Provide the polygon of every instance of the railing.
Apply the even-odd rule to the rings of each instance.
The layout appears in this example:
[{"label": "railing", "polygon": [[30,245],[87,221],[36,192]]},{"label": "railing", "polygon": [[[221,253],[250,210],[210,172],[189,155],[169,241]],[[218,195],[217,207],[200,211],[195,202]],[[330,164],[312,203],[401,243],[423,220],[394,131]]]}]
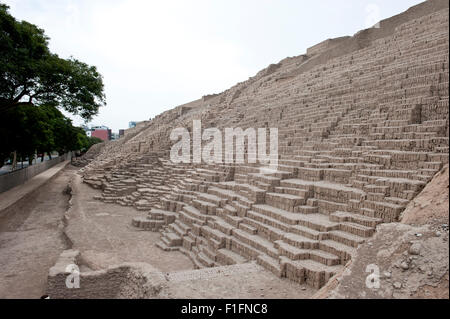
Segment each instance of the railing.
[{"label": "railing", "polygon": [[24,183],[28,180],[37,175],[52,167],[57,164],[62,162],[66,160],[70,160],[72,156],[72,151],[56,158],[40,163],[18,170],[16,170],[6,174],[0,175],[0,193],[4,192],[16,186]]}]

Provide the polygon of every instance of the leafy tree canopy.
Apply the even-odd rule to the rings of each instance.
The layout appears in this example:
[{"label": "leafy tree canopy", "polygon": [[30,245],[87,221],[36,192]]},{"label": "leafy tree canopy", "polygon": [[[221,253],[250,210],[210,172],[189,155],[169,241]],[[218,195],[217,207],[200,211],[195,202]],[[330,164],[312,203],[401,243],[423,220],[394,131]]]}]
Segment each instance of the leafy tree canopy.
[{"label": "leafy tree canopy", "polygon": [[71,151],[86,151],[94,144],[104,141],[96,138],[86,136],[85,132],[82,128],[73,126],[71,120],[63,115],[54,105],[48,104],[36,106],[27,103],[23,103],[13,108],[7,109],[4,116],[0,117],[0,151],[0,167],[3,165],[6,159],[10,158],[13,152],[17,152],[17,155],[22,158],[34,158],[35,152],[40,153],[56,151],[61,154]]},{"label": "leafy tree canopy", "polygon": [[51,53],[48,47],[48,38],[42,29],[25,21],[18,21],[8,13],[8,6],[0,3],[0,112],[3,113],[7,110],[25,103],[31,105],[58,105],[70,113],[78,115],[87,120],[98,113],[99,107],[106,105],[103,80],[101,75],[94,66],[90,66],[73,58],[67,59],[60,58],[55,54]]}]

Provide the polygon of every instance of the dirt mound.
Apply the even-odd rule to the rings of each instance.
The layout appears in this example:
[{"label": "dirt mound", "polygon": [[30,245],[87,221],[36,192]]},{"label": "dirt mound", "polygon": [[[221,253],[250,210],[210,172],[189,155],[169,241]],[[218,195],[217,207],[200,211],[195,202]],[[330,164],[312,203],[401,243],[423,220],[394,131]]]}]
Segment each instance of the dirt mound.
[{"label": "dirt mound", "polygon": [[402,214],[401,219],[402,223],[413,225],[423,225],[435,221],[439,223],[441,219],[447,220],[448,225],[449,213],[449,167],[447,164],[440,172],[436,174],[432,181],[425,188],[415,199],[411,201]]}]

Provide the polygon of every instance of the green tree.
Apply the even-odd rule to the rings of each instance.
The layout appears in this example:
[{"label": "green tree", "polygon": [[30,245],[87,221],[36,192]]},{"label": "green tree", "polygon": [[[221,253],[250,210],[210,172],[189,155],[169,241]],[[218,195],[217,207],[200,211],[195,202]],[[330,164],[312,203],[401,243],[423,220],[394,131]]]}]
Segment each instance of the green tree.
[{"label": "green tree", "polygon": [[50,155],[52,151],[56,151],[61,155],[69,151],[80,151],[85,152],[94,144],[102,142],[102,140],[94,137],[87,137],[84,130],[79,127],[74,127],[71,120],[65,116],[53,105],[48,104],[37,106],[25,103],[7,110],[4,117],[0,117],[0,146],[0,168],[4,162],[14,152],[20,158],[28,158],[31,165],[36,152],[42,154],[47,153]]},{"label": "green tree", "polygon": [[42,151],[54,150],[58,152],[59,155],[66,153],[68,151],[72,150],[72,146],[75,147],[76,136],[73,125],[71,120],[63,115],[55,106],[51,105],[45,105],[41,107],[43,112],[45,113],[52,132],[53,140],[50,148],[41,148]]},{"label": "green tree", "polygon": [[57,108],[61,108],[73,114],[77,114],[87,120],[91,119],[105,103],[104,87],[102,77],[94,66],[90,66],[73,58],[63,59],[50,52],[48,45],[48,39],[43,30],[32,24],[25,21],[18,21],[8,13],[9,7],[0,3],[0,163],[0,167],[13,153],[14,156],[33,158],[36,151],[50,153],[55,150],[61,154],[70,150],[78,150],[88,147],[92,142],[81,129],[73,127],[71,120],[65,117]]},{"label": "green tree", "polygon": [[18,21],[8,13],[9,7],[0,3],[0,112],[4,113],[9,109],[23,104],[40,105],[47,104],[58,105],[68,112],[79,115],[88,120],[98,113],[99,108],[106,104],[105,100],[103,78],[94,66],[90,66],[73,58],[67,59],[60,58],[55,54],[51,53],[48,47],[48,38],[42,29],[25,21]]},{"label": "green tree", "polygon": [[47,151],[53,150],[54,138],[51,124],[47,115],[41,107],[36,107],[30,104],[22,104],[14,108],[7,110],[5,116],[0,117],[0,135],[3,137],[0,140],[0,155],[1,165],[3,165],[4,160],[9,157],[11,153],[15,152],[21,158],[28,158],[32,160],[37,149],[44,149]]}]

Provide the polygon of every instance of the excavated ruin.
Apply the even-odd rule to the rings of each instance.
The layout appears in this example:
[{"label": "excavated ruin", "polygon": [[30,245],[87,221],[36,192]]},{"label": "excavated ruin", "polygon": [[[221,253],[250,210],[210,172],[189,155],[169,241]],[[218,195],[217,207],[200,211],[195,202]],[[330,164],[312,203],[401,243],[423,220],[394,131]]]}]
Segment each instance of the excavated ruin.
[{"label": "excavated ruin", "polygon": [[[406,207],[449,160],[449,23],[448,0],[431,0],[411,8],[406,12],[382,21],[379,27],[361,31],[353,36],[327,40],[309,49],[306,54],[285,59],[262,70],[258,74],[220,94],[208,96],[165,112],[137,128],[125,140],[107,143],[82,170],[84,182],[103,192],[95,199],[108,203],[134,207],[142,212],[142,217],[129,218],[133,227],[161,233],[159,248],[166,251],[178,251],[188,256],[198,269],[254,262],[278,276],[320,289],[356,255],[358,246],[374,236],[378,225],[397,221]],[[247,128],[276,127],[279,131],[279,163],[277,172],[262,173],[257,164],[231,165],[175,164],[168,159],[172,142],[169,137],[171,130],[180,126],[192,130],[193,120],[201,120],[204,128]]]}]

